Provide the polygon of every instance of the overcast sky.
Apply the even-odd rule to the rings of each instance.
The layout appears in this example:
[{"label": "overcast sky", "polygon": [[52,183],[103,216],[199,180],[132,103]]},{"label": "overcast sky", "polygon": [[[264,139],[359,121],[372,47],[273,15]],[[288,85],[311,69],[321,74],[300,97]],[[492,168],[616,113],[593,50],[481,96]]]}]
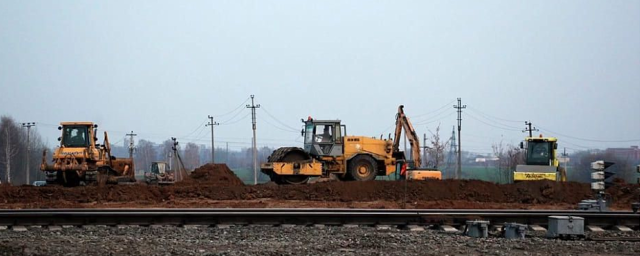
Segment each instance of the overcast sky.
[{"label": "overcast sky", "polygon": [[204,126],[208,115],[216,115],[216,142],[237,149],[251,145],[251,111],[245,107],[250,94],[261,107],[257,112],[259,145],[280,146],[301,145],[300,118],[341,119],[351,135],[380,136],[391,132],[398,105],[402,103],[420,135],[441,126],[442,137],[449,137],[456,122],[455,101],[459,96],[464,104],[462,140],[463,151],[490,152],[492,143],[500,142],[517,144],[523,137],[524,120],[530,120],[546,136],[557,135],[560,146],[572,151],[588,148],[626,147],[640,144],[640,0],[598,1],[240,1],[25,1],[2,0],[0,6],[0,115],[9,115],[21,122],[36,122],[38,130],[53,147],[58,136],[57,124],[61,121],[94,121],[110,133],[111,141],[121,143],[125,133],[133,130],[140,138],[160,142],[173,136],[184,142],[210,143],[210,130]]}]

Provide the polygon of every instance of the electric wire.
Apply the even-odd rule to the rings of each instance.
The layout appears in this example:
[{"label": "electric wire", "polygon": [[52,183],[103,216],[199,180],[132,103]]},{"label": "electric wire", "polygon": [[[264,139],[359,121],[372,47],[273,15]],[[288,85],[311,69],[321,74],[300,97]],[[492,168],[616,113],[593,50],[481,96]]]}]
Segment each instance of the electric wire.
[{"label": "electric wire", "polygon": [[235,112],[239,109],[241,109],[250,98],[251,97],[247,97],[239,106],[232,110],[224,114],[216,115],[211,115],[214,117],[220,117],[228,115]]},{"label": "electric wire", "polygon": [[427,115],[437,112],[448,107],[457,100],[453,100],[448,103],[447,103],[439,108],[438,109],[427,112],[421,114],[415,115],[413,115],[413,118],[416,118]]},{"label": "electric wire", "polygon": [[489,126],[500,129],[510,131],[521,131],[520,129],[508,128],[504,127],[500,127],[486,122],[472,115],[467,112],[464,112],[465,115],[482,123]]},{"label": "electric wire", "polygon": [[285,129],[280,127],[273,124],[268,121],[266,120],[268,119],[262,119],[261,121],[266,123],[275,128],[283,131],[295,133],[297,133],[300,131],[297,131],[289,129]]},{"label": "electric wire", "polygon": [[[510,125],[509,125],[502,123],[499,121],[497,120],[505,120],[507,119],[503,119],[492,117],[488,115],[486,115],[478,111],[473,109],[474,108],[469,108],[470,111],[478,114],[477,118],[478,117],[480,117],[488,121],[507,128],[517,130],[522,130],[521,128]],[[524,121],[521,122],[524,123]]]},{"label": "electric wire", "polygon": [[476,108],[467,108],[470,110],[477,112],[482,115],[490,117],[490,118],[499,120],[508,122],[523,123],[526,121],[522,120],[513,120],[496,117],[485,113]]},{"label": "electric wire", "polygon": [[227,122],[220,122],[220,125],[230,125],[235,124],[246,119],[250,114],[251,116],[251,113],[247,113],[247,114],[239,119],[235,120],[232,123],[229,119]]},{"label": "electric wire", "polygon": [[293,131],[297,131],[297,129],[290,126],[289,126],[283,122],[282,122],[276,118],[263,106],[261,106],[260,110],[264,111],[267,115],[278,123],[282,125],[284,127]]},{"label": "electric wire", "polygon": [[595,142],[612,143],[631,142],[635,142],[640,141],[640,139],[620,140],[604,140],[590,139],[577,137],[564,134],[553,131],[550,130],[539,126],[540,125],[535,125],[541,130],[543,130],[550,133],[560,135],[565,137],[583,141]]}]

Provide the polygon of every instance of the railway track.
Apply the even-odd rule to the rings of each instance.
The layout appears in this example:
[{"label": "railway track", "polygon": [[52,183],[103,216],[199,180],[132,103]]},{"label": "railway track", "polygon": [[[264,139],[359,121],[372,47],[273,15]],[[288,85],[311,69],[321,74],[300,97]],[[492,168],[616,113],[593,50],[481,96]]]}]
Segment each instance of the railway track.
[{"label": "railway track", "polygon": [[36,209],[0,210],[0,226],[27,226],[31,225],[50,226],[73,225],[77,226],[88,225],[212,225],[220,224],[241,225],[275,225],[284,224],[307,225],[314,224],[337,225],[351,224],[364,225],[463,225],[468,220],[487,220],[494,224],[502,224],[506,222],[514,222],[532,225],[547,226],[548,216],[557,215],[583,217],[586,225],[595,226],[606,228],[619,225],[635,228],[640,227],[640,215],[629,211],[625,212],[594,212],[567,210],[562,211],[536,210],[469,210],[447,209],[414,209],[410,210],[392,209],[312,209],[308,208],[298,209],[223,209],[214,208],[210,209]]}]

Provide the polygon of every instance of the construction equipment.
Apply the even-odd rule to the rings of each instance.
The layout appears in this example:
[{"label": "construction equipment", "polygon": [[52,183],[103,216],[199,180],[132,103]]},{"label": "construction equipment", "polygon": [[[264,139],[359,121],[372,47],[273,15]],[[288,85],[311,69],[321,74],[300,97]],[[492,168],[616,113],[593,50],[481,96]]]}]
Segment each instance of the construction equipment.
[{"label": "construction equipment", "polygon": [[[372,181],[378,176],[386,176],[401,169],[406,170],[404,151],[399,151],[400,130],[404,128],[414,130],[403,112],[401,105],[396,120],[396,136],[394,140],[361,136],[347,136],[346,126],[341,124],[341,120],[316,120],[310,117],[306,120],[302,120],[304,127],[301,133],[304,138],[304,148],[284,147],[276,149],[268,158],[268,162],[261,164],[261,171],[269,176],[271,180],[279,184],[300,184],[307,183],[310,177],[330,178],[334,176],[341,180]],[[409,137],[413,150],[419,150],[418,138],[413,130],[413,138]],[[413,153],[413,158],[416,166],[420,166],[420,154]],[[435,171],[433,177],[440,179],[439,172]]]},{"label": "construction equipment", "polygon": [[107,132],[104,132],[104,141],[102,145],[96,143],[98,139],[96,135],[98,125],[91,122],[62,122],[58,129],[62,131],[62,136],[58,138],[61,145],[54,150],[51,165],[47,163],[46,154],[46,149],[43,153],[42,163],[40,167],[41,171],[46,172],[47,184],[61,184],[67,186],[77,186],[81,184],[101,183],[102,184],[110,183],[111,184],[116,183],[135,182],[133,158],[117,158],[111,155],[111,150],[108,138]]},{"label": "construction equipment", "polygon": [[160,185],[167,185],[175,183],[175,171],[171,170],[166,162],[152,162],[151,167],[149,172],[145,172],[144,177],[145,175],[145,181],[147,184]]},{"label": "construction equipment", "polygon": [[421,168],[422,161],[421,160],[419,138],[408,117],[404,114],[403,105],[399,105],[398,112],[396,118],[396,125],[393,143],[393,152],[402,152],[399,150],[399,146],[402,130],[404,129],[406,137],[410,144],[411,150],[409,165],[404,164],[401,168],[400,176],[409,180],[419,180],[436,179],[440,180],[443,176],[439,170],[432,168]]},{"label": "construction equipment", "polygon": [[[525,165],[517,165],[513,177],[514,182],[522,181],[541,180],[566,181],[567,176],[565,168],[559,166],[559,162],[556,156],[557,144],[557,138],[551,137],[544,137],[541,135],[538,137],[525,137],[526,144],[525,161]],[[520,142],[520,148],[525,148],[524,143]]]}]

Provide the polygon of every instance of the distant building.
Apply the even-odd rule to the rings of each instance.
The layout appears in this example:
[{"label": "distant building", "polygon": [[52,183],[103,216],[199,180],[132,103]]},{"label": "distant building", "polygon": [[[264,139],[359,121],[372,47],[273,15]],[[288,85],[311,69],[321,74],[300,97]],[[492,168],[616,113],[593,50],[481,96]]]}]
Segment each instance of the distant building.
[{"label": "distant building", "polygon": [[640,148],[637,146],[632,146],[628,148],[608,148],[604,151],[608,154],[612,155],[621,160],[627,160],[635,162],[640,160]]},{"label": "distant building", "polygon": [[476,157],[475,160],[476,163],[480,163],[493,162],[499,161],[499,158],[495,157]]}]

